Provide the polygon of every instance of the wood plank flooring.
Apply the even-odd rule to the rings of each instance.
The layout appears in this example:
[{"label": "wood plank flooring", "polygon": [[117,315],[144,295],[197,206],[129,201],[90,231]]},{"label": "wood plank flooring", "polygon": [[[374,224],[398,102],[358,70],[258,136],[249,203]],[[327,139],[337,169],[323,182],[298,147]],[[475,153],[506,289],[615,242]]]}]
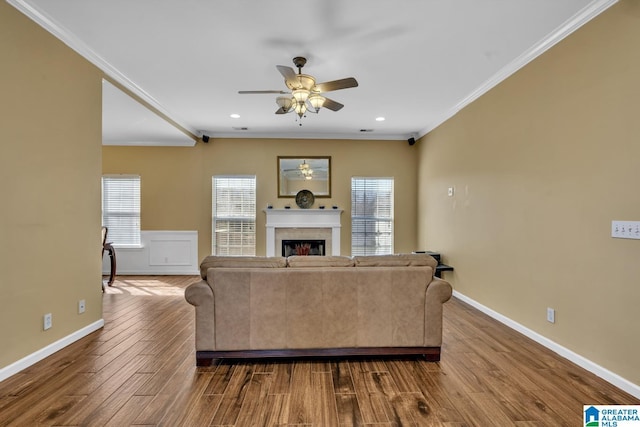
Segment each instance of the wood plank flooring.
[{"label": "wood plank flooring", "polygon": [[640,400],[623,392],[456,299],[445,304],[444,339],[442,361],[437,363],[414,359],[357,359],[224,362],[214,367],[195,368],[193,309],[183,298],[184,287],[197,279],[192,276],[119,277],[104,295],[105,327],[35,365],[0,383],[0,426],[323,426],[581,426],[583,404],[640,404]]}]

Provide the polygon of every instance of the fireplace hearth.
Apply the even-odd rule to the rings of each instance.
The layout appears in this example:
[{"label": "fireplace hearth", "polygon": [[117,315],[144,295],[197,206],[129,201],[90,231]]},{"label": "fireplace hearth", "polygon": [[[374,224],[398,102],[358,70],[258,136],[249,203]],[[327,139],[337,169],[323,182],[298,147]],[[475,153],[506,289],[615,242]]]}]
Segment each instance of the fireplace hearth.
[{"label": "fireplace hearth", "polygon": [[303,256],[325,256],[325,240],[301,239],[282,240],[282,256],[286,257],[294,255]]}]

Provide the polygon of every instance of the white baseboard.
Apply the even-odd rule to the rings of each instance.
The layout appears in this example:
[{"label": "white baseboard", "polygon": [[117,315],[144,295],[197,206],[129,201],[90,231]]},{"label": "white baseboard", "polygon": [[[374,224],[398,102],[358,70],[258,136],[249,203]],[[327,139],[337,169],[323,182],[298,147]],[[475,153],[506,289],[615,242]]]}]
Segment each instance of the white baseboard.
[{"label": "white baseboard", "polygon": [[[165,275],[169,276],[174,275],[186,276],[193,275],[200,275],[200,270],[157,270],[135,269],[126,269],[122,270],[118,269],[116,277],[129,275],[134,276],[161,276]],[[102,271],[103,276],[109,276],[109,271]]]},{"label": "white baseboard", "polygon": [[103,327],[105,321],[101,319],[55,342],[7,366],[1,369],[0,370],[0,382],[12,376],[38,362],[78,340]]},{"label": "white baseboard", "polygon": [[640,386],[616,374],[597,364],[526,327],[487,307],[468,297],[454,290],[453,296],[470,305],[498,321],[515,330],[574,363],[630,394],[640,399]]}]

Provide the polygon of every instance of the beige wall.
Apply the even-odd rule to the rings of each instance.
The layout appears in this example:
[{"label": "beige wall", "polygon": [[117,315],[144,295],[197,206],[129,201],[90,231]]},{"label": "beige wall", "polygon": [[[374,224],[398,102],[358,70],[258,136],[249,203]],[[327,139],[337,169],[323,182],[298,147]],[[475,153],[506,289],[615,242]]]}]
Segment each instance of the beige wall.
[{"label": "beige wall", "polygon": [[[0,280],[0,369],[102,318],[100,244],[101,102],[101,73],[87,62],[6,3],[0,1],[0,99]],[[42,318],[45,313],[53,313],[53,328],[43,332]],[[86,299],[86,313],[77,315],[77,301]]]},{"label": "beige wall", "polygon": [[[611,239],[611,220],[640,220],[640,75],[640,1],[623,0],[420,140],[418,245],[442,251],[456,270],[448,276],[456,290],[627,379],[640,385],[640,261],[640,241]],[[556,308],[556,324],[545,321],[546,307]],[[446,196],[449,186],[455,187],[455,197]]]},{"label": "beige wall", "polygon": [[194,147],[120,147],[104,146],[103,151],[103,173],[133,173],[141,175],[142,209],[141,225],[143,230],[197,230],[199,234],[199,260],[211,253],[211,177],[220,174],[249,174],[257,176],[257,255],[265,254],[265,215],[262,211],[270,203],[277,209],[289,204],[296,209],[295,200],[290,198],[277,198],[277,156],[332,156],[332,198],[318,198],[313,206],[335,204],[345,211],[342,215],[341,253],[350,255],[350,180],[352,176],[381,176],[395,178],[395,252],[409,252],[416,249],[416,202],[417,150],[403,141],[284,140],[268,139],[213,139],[207,144],[199,143]]}]

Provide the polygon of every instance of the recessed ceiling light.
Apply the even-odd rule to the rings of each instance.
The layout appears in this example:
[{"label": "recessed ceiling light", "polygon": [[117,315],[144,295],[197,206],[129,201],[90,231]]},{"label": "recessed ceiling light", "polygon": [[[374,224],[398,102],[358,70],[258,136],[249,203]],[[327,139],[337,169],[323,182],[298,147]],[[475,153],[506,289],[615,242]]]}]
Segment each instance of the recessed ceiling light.
[{"label": "recessed ceiling light", "polygon": [[231,118],[236,119],[240,118],[240,115],[236,113],[234,113],[230,115]]},{"label": "recessed ceiling light", "polygon": [[382,116],[378,117],[375,120],[379,122],[385,121],[385,117],[380,117]]}]

